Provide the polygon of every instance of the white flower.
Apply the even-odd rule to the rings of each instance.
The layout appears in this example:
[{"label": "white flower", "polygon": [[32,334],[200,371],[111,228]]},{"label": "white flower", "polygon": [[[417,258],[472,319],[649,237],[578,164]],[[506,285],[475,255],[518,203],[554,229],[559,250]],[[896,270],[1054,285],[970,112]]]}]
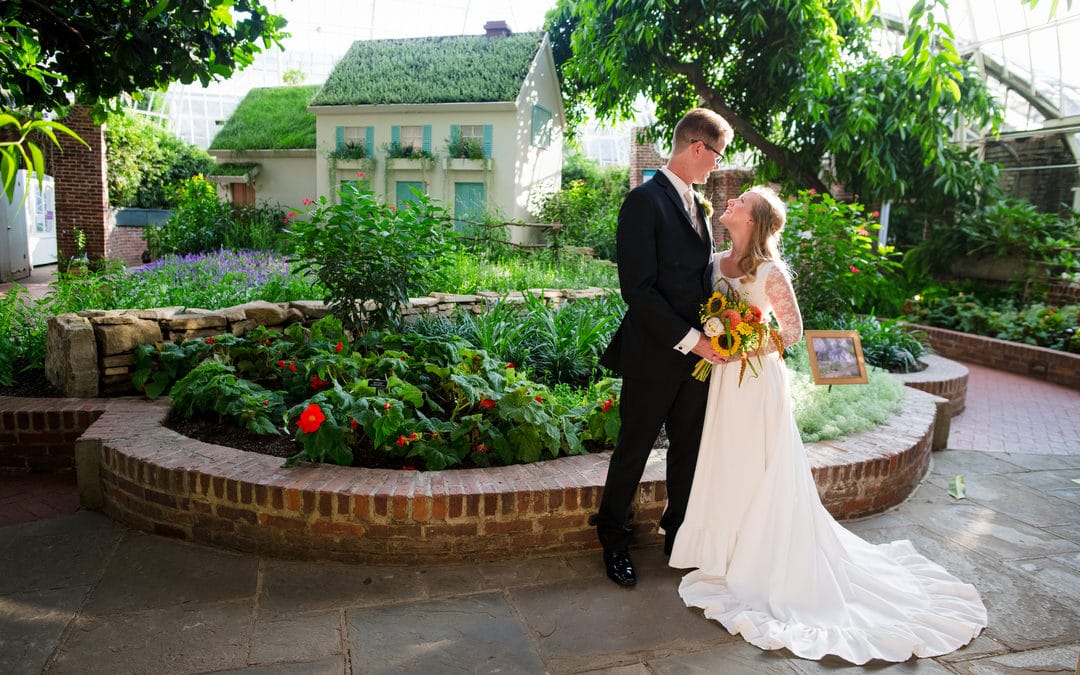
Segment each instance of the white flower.
[{"label": "white flower", "polygon": [[813,238],[813,232],[810,230],[803,230],[798,233],[799,239],[809,239]]},{"label": "white flower", "polygon": [[711,317],[704,323],[703,330],[704,334],[709,338],[724,334],[724,328],[723,323],[719,317]]}]

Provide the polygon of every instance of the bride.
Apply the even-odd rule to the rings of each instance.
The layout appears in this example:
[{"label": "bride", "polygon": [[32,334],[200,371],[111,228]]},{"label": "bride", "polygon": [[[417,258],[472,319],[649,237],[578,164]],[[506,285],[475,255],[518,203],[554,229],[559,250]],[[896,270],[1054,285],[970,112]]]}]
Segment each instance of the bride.
[{"label": "bride", "polygon": [[[677,533],[669,564],[680,569],[696,568],[682,579],[678,591],[687,605],[702,608],[706,617],[719,621],[728,631],[763,649],[787,648],[800,657],[816,660],[830,653],[857,665],[876,659],[896,662],[948,653],[968,643],[986,626],[987,612],[974,587],[957,580],[937,564],[918,554],[907,540],[873,546],[841,527],[822,506],[793,416],[786,368],[775,354],[776,347],[771,340],[763,348],[758,377],[748,372],[739,385],[739,358],[713,368],[700,451],[685,520]],[[786,220],[783,202],[768,188],[756,187],[731,200],[720,220],[730,232],[732,248],[714,257],[713,280],[726,279],[751,304],[776,318],[785,348],[802,339],[802,319],[777,243]]]}]

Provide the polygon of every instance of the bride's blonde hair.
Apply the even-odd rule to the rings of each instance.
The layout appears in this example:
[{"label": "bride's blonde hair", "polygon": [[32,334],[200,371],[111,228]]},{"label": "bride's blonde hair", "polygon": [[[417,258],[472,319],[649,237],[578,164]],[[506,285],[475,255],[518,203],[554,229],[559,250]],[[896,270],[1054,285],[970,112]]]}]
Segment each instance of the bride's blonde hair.
[{"label": "bride's blonde hair", "polygon": [[749,188],[746,192],[757,195],[760,199],[752,200],[750,215],[752,222],[752,231],[747,251],[737,264],[746,278],[753,279],[759,265],[765,262],[772,262],[787,275],[788,271],[779,251],[779,243],[786,221],[786,207],[776,192],[767,186],[760,185]]}]

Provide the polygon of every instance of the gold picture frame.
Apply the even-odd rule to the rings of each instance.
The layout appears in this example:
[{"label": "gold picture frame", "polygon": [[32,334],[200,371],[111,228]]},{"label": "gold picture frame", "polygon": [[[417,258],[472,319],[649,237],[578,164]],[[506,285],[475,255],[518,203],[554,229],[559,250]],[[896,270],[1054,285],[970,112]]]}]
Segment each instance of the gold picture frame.
[{"label": "gold picture frame", "polygon": [[820,385],[847,384],[867,384],[868,376],[858,331],[840,330],[808,330],[803,332],[806,339],[808,356],[814,383]]}]

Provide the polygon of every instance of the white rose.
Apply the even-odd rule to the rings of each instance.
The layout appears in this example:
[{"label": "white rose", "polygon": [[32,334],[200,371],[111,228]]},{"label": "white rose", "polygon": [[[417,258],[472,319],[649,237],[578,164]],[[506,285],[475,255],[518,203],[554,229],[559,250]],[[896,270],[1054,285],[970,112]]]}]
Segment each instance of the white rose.
[{"label": "white rose", "polygon": [[709,337],[714,337],[725,333],[723,323],[719,317],[711,317],[704,323],[703,330],[704,334]]}]

